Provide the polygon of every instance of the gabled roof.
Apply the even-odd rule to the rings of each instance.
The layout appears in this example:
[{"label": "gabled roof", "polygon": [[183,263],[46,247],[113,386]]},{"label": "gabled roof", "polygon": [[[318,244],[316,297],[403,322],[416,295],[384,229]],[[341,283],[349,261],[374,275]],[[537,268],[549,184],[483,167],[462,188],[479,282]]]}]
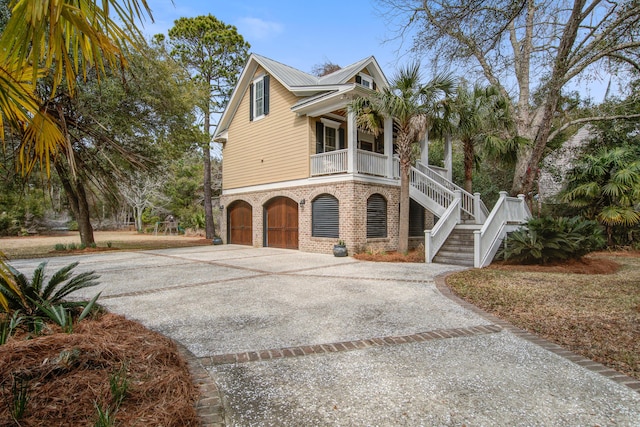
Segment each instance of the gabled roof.
[{"label": "gabled roof", "polygon": [[356,86],[352,83],[348,83],[353,77],[366,68],[381,88],[389,85],[375,58],[371,56],[327,75],[318,77],[271,59],[257,54],[251,54],[243,70],[231,96],[229,103],[220,120],[213,137],[215,141],[225,134],[236,112],[242,97],[249,85],[255,72],[259,66],[263,68],[289,91],[302,99],[295,104],[296,108],[333,94],[343,93]]}]

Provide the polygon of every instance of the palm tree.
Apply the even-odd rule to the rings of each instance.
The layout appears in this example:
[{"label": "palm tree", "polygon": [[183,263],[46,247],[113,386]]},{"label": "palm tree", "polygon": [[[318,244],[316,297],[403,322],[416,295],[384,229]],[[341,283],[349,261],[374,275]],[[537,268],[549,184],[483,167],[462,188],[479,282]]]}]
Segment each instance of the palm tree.
[{"label": "palm tree", "polygon": [[501,152],[506,148],[507,132],[511,126],[510,105],[508,100],[504,98],[494,86],[483,87],[476,84],[471,90],[463,82],[457,88],[455,96],[448,99],[447,112],[444,120],[448,122],[445,130],[455,138],[459,139],[463,145],[464,161],[464,188],[467,192],[472,193],[473,168],[477,161],[476,148],[482,145],[490,152]]},{"label": "palm tree", "polygon": [[411,159],[412,147],[423,138],[428,126],[434,115],[436,103],[442,96],[450,94],[454,87],[454,81],[449,75],[438,75],[425,84],[421,84],[420,64],[412,63],[399,71],[390,82],[390,86],[365,98],[359,98],[350,103],[349,108],[356,113],[357,126],[377,136],[383,128],[384,116],[393,118],[394,127],[397,131],[396,148],[400,164],[400,210],[398,251],[405,254],[408,250],[409,220],[409,174],[411,166]]},{"label": "palm tree", "polygon": [[567,177],[567,186],[561,195],[561,199],[579,210],[587,219],[596,219],[606,227],[609,245],[613,245],[613,233],[615,227],[622,227],[628,229],[640,223],[640,212],[638,208],[640,204],[640,160],[638,160],[638,150],[627,146],[610,149],[604,148],[592,154],[584,156],[580,161],[569,173]]},{"label": "palm tree", "polygon": [[144,17],[144,13],[151,15],[147,0],[85,0],[81,1],[63,0],[36,1],[32,0],[10,0],[11,15],[0,37],[0,102],[0,138],[4,137],[5,122],[12,130],[21,134],[20,159],[23,173],[28,173],[38,161],[44,163],[48,174],[50,158],[66,147],[67,141],[55,117],[48,115],[42,106],[47,102],[38,97],[35,90],[37,80],[48,75],[52,77],[54,89],[63,82],[73,94],[78,74],[84,77],[90,68],[95,68],[99,75],[104,75],[107,63],[115,69],[128,65],[123,54],[125,45],[135,46],[143,38],[135,23]]}]

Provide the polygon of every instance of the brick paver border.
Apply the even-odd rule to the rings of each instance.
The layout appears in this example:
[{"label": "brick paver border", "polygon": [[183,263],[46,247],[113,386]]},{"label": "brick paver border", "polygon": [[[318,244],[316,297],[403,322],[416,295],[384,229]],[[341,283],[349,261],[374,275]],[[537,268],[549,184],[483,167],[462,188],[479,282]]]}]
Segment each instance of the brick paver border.
[{"label": "brick paver border", "polygon": [[442,294],[461,306],[481,316],[490,322],[510,332],[570,361],[608,378],[618,383],[626,386],[639,393],[640,393],[640,381],[612,369],[604,365],[577,354],[560,346],[525,330],[518,328],[507,321],[485,311],[455,295],[451,289],[446,285],[446,278],[456,272],[448,272],[435,277],[434,281],[437,288]]},{"label": "brick paver border", "polygon": [[195,407],[198,417],[200,418],[202,427],[225,427],[224,414],[224,409],[220,392],[212,377],[202,364],[199,359],[184,346],[176,341],[175,342],[181,355],[187,363],[189,371],[200,395]]},{"label": "brick paver border", "polygon": [[481,325],[465,328],[443,329],[401,336],[391,336],[323,344],[310,345],[273,349],[207,356],[198,358],[203,367],[209,367],[227,364],[235,364],[304,356],[316,354],[325,354],[357,350],[376,347],[385,347],[410,343],[417,343],[426,341],[491,334],[501,332],[502,328],[496,325]]}]

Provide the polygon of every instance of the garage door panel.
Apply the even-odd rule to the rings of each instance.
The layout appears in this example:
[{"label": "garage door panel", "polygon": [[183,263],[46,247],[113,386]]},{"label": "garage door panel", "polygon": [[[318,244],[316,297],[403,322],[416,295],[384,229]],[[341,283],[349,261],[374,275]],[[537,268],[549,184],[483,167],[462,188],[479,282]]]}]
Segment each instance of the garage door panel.
[{"label": "garage door panel", "polygon": [[266,246],[291,249],[298,249],[298,204],[294,201],[285,197],[280,197],[271,201],[266,208],[267,223],[266,238]]},{"label": "garage door panel", "polygon": [[245,202],[237,202],[229,208],[228,220],[229,228],[229,243],[234,244],[253,246],[252,235],[252,206]]}]

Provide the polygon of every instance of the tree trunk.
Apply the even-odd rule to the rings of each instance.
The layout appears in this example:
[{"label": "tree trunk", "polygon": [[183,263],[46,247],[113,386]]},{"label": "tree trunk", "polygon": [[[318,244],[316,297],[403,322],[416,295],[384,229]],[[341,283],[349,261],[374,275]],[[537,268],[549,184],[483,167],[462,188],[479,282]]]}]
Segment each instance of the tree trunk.
[{"label": "tree trunk", "polygon": [[211,176],[211,169],[210,126],[210,111],[206,109],[204,116],[204,125],[205,135],[207,139],[203,145],[204,169],[204,199],[205,221],[205,233],[207,239],[213,239],[215,232],[213,216],[212,201]]},{"label": "tree trunk", "polygon": [[401,160],[400,165],[400,202],[399,223],[398,246],[398,252],[404,254],[408,252],[409,228],[409,208],[410,204],[409,191],[409,182],[410,162]]},{"label": "tree trunk", "polygon": [[474,147],[472,141],[463,141],[464,151],[464,176],[465,174],[464,188],[467,192],[472,193],[472,181],[474,161]]},{"label": "tree trunk", "polygon": [[78,224],[78,229],[80,234],[81,244],[88,247],[95,242],[92,226],[90,220],[90,212],[85,190],[84,185],[78,177],[70,177],[65,167],[59,161],[55,161],[55,167],[67,195],[68,200],[75,219]]}]

